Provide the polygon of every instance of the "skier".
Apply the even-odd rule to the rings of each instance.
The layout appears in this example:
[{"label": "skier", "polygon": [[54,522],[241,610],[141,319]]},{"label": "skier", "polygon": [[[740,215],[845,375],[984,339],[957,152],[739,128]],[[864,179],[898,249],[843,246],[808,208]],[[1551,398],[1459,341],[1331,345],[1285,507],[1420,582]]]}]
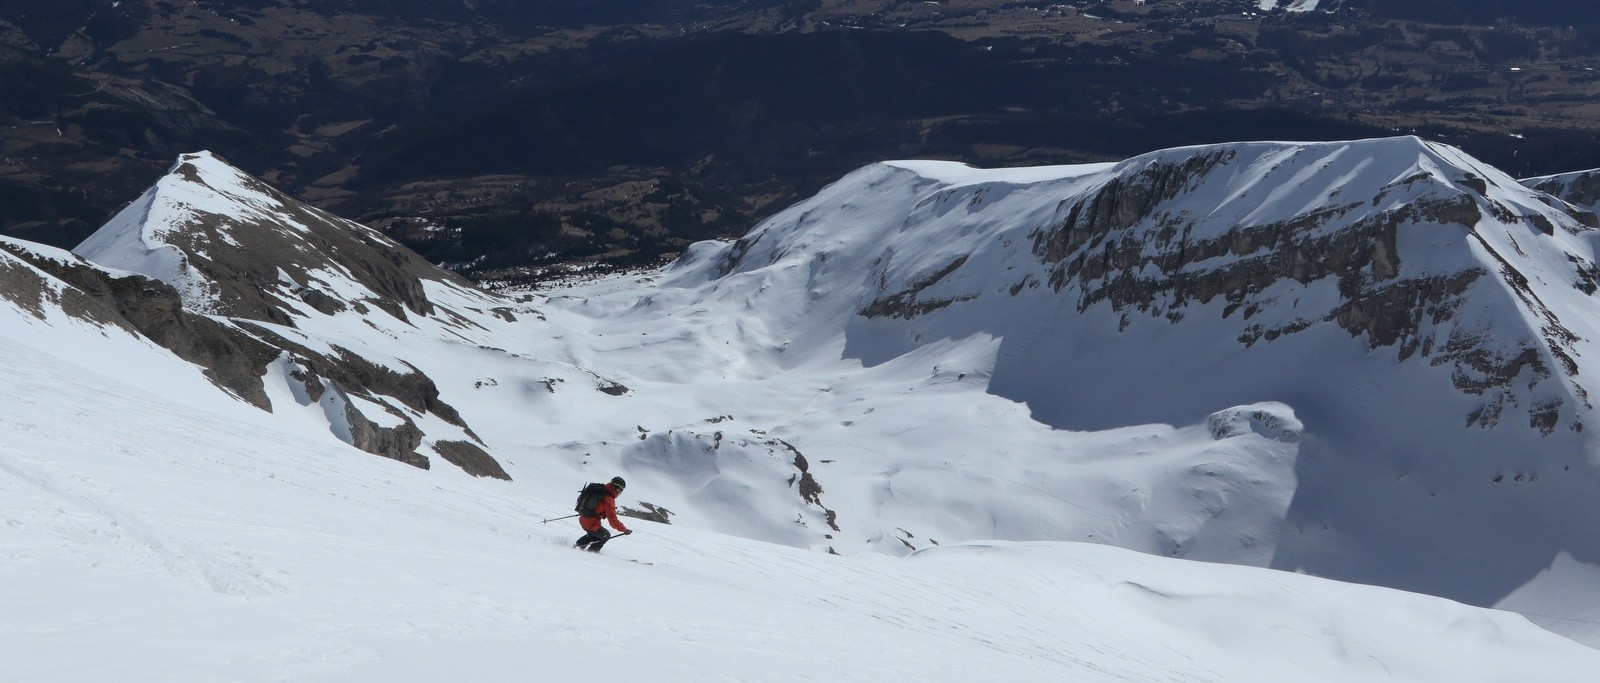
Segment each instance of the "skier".
[{"label": "skier", "polygon": [[585,489],[579,503],[579,519],[581,527],[588,533],[578,539],[574,546],[593,552],[599,552],[603,546],[613,535],[602,526],[602,518],[608,521],[611,526],[623,535],[631,534],[631,530],[621,523],[616,514],[616,497],[625,489],[626,483],[622,477],[614,477],[605,485],[591,484]]}]

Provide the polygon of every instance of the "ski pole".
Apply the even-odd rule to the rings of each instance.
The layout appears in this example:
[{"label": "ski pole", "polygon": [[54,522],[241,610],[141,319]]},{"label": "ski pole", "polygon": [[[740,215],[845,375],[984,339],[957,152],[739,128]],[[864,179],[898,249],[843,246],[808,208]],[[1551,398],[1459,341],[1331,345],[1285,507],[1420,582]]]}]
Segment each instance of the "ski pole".
[{"label": "ski pole", "polygon": [[553,521],[557,521],[570,518],[580,516],[577,514],[572,515],[568,515],[568,516],[542,520],[541,523],[546,524]]}]

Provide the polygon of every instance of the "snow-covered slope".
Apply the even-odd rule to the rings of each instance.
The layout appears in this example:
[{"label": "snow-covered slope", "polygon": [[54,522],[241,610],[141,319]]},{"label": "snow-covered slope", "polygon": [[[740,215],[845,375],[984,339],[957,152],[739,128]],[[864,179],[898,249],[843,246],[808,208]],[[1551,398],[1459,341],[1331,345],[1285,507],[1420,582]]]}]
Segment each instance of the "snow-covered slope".
[{"label": "snow-covered slope", "polygon": [[[992,543],[1086,541],[1164,556],[1289,569],[1518,608],[1580,638],[1600,607],[1553,596],[1600,589],[1594,523],[1584,511],[1597,485],[1591,445],[1593,235],[1584,210],[1522,185],[1448,147],[1403,138],[1333,144],[1256,143],[1169,150],[1115,164],[985,171],[939,162],[893,162],[864,168],[730,243],[700,243],[670,269],[503,297],[472,290],[367,230],[321,215],[203,154],[186,156],[153,191],[79,250],[156,280],[20,242],[0,246],[0,335],[38,375],[11,368],[13,400],[45,415],[134,414],[135,425],[19,417],[9,434],[33,434],[13,477],[63,491],[71,481],[97,482],[66,496],[152,539],[151,561],[209,587],[243,585],[247,602],[299,591],[305,609],[274,607],[260,618],[302,624],[335,602],[354,616],[324,621],[335,642],[340,624],[408,620],[431,625],[420,633],[328,654],[329,677],[389,671],[483,654],[486,668],[509,662],[478,636],[491,623],[555,630],[414,577],[374,586],[428,596],[407,608],[348,585],[413,557],[442,575],[449,561],[540,566],[532,576],[580,594],[571,573],[590,560],[527,540],[564,544],[577,533],[569,520],[533,530],[529,518],[562,515],[582,482],[626,475],[630,514],[671,523],[655,565],[687,567],[672,595],[697,596],[692,586],[733,585],[715,558],[750,556],[754,575],[798,593],[827,591],[837,573],[913,578],[863,579],[845,619],[948,622],[942,607],[890,613],[872,591],[915,599],[919,586],[952,592],[979,571],[1013,576],[1032,593],[1056,596],[1063,581],[1116,588],[1148,561],[1164,586],[1202,576],[1252,586],[1241,599],[1163,599],[1188,593],[1163,587],[1107,609],[1161,612],[1129,629],[1159,628],[1211,655],[1134,653],[1158,669],[1120,668],[1092,638],[1040,659],[1128,678],[1283,679],[1253,648],[1259,631],[1332,633],[1316,643],[1429,679],[1453,676],[1358,635],[1408,596],[1248,570],[1165,562],[1090,548]],[[1074,617],[1081,595],[1041,611],[998,589],[943,600],[972,613],[986,600],[1008,605],[971,633],[990,642],[1032,642],[1098,628]],[[115,499],[93,497],[103,467],[143,469],[165,447],[170,470]],[[1251,616],[1215,643],[1171,622],[1192,603]],[[1388,640],[1498,652],[1425,616]],[[36,548],[71,547],[91,529],[33,523]],[[197,602],[196,613],[173,628],[244,628]],[[1338,614],[1277,591],[1309,592],[1374,612]],[[1311,666],[1359,680],[1366,665],[1331,654]],[[119,434],[148,431],[146,455],[119,461]],[[260,564],[209,553],[237,534]],[[537,594],[477,571],[476,583],[528,601]],[[356,452],[353,446],[422,467],[439,457],[462,466],[416,471]],[[245,352],[219,352],[187,331],[204,326]],[[1082,563],[1088,568],[1065,579],[1017,567]],[[1008,623],[1014,612],[1051,624],[1030,636]],[[82,556],[42,551],[41,576]],[[1496,621],[1514,650],[1540,638]],[[363,572],[325,567],[335,545]],[[705,532],[813,550],[798,555]],[[813,608],[773,597],[757,603],[814,615]],[[147,524],[124,524],[126,508],[156,513]],[[312,578],[286,591],[273,569]],[[751,649],[776,650],[773,622]],[[126,542],[105,532],[83,554]],[[1584,670],[1557,652],[1552,672]],[[1312,615],[1285,627],[1279,607]],[[374,281],[370,261],[398,264]],[[417,620],[430,608],[461,619]],[[441,649],[402,653],[414,639]],[[926,653],[929,671],[954,658]],[[193,522],[212,509],[219,527]]]},{"label": "snow-covered slope", "polygon": [[8,680],[91,681],[256,680],[554,680],[594,675],[653,680],[925,680],[1240,681],[1323,680],[1582,681],[1600,664],[1600,654],[1528,625],[1521,617],[1409,594],[1263,570],[1162,559],[1094,545],[984,543],[931,549],[908,557],[838,557],[646,522],[597,557],[566,548],[572,533],[537,521],[564,513],[566,506],[525,498],[508,486],[445,469],[425,471],[374,457],[351,457],[339,443],[283,429],[269,414],[231,401],[199,409],[188,398],[211,390],[203,383],[153,391],[18,341],[11,310],[0,304],[0,372],[8,408],[0,416],[0,616],[0,676]]},{"label": "snow-covered slope", "polygon": [[[1218,425],[1240,420],[1233,412],[1201,417],[1180,429],[1162,426],[1081,437],[1042,426],[1012,401],[987,396],[982,381],[994,350],[983,345],[936,348],[864,372],[856,359],[813,354],[831,340],[767,339],[764,319],[787,315],[779,309],[753,316],[742,306],[704,307],[667,323],[658,318],[671,302],[638,304],[641,293],[625,281],[603,284],[574,309],[574,297],[505,299],[458,287],[446,277],[414,277],[432,311],[394,315],[357,283],[368,279],[345,232],[391,252],[400,248],[345,221],[323,220],[312,231],[328,253],[307,246],[311,210],[205,154],[186,155],[140,202],[161,210],[122,213],[77,251],[165,278],[166,272],[137,257],[145,246],[199,267],[205,282],[245,283],[240,289],[264,292],[271,302],[218,318],[284,350],[280,358],[254,366],[278,420],[416,465],[476,444],[499,462],[523,462],[506,473],[543,498],[562,499],[582,480],[624,472],[644,494],[638,512],[686,525],[818,550],[905,552],[954,539],[1093,539],[1154,553],[1266,565],[1292,491],[1295,427],[1268,433]],[[310,307],[300,287],[311,281],[262,279],[272,273],[321,273],[313,284],[338,306]],[[1268,405],[1244,410],[1284,424],[1296,424],[1284,406]],[[814,356],[811,364],[795,369],[783,354],[789,344]],[[906,438],[907,425],[935,416],[944,426]],[[185,294],[185,308],[217,310],[216,300]],[[324,264],[277,263],[279,257]],[[613,316],[616,305],[636,312]],[[909,394],[931,388],[921,401]]]}]

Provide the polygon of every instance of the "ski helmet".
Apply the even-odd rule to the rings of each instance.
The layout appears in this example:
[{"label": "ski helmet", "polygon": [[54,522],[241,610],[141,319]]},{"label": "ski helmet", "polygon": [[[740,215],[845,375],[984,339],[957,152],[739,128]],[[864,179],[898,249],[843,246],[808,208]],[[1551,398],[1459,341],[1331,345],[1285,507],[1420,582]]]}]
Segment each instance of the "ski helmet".
[{"label": "ski helmet", "polygon": [[618,476],[619,477],[613,477],[609,482],[614,485],[619,492],[625,489],[626,483],[622,477]]}]

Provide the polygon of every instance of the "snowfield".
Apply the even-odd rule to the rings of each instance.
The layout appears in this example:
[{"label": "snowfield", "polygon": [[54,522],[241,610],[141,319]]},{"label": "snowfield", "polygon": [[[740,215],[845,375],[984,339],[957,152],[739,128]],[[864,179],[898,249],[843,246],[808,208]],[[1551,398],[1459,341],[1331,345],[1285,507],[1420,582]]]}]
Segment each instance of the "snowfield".
[{"label": "snowfield", "polygon": [[[0,679],[21,681],[554,680],[596,675],[652,680],[910,680],[1253,681],[1318,680],[1583,681],[1600,665],[1600,654],[1536,628],[1519,616],[1381,588],[1349,585],[1269,570],[1167,559],[1091,544],[981,542],[930,548],[902,558],[872,553],[841,557],[632,519],[637,534],[614,541],[599,557],[567,548],[577,529],[538,520],[565,514],[565,506],[524,496],[511,484],[413,468],[272,427],[252,409],[220,404],[206,410],[116,381],[0,335],[0,366],[8,407],[0,423]],[[50,398],[78,396],[70,406]]]}]

